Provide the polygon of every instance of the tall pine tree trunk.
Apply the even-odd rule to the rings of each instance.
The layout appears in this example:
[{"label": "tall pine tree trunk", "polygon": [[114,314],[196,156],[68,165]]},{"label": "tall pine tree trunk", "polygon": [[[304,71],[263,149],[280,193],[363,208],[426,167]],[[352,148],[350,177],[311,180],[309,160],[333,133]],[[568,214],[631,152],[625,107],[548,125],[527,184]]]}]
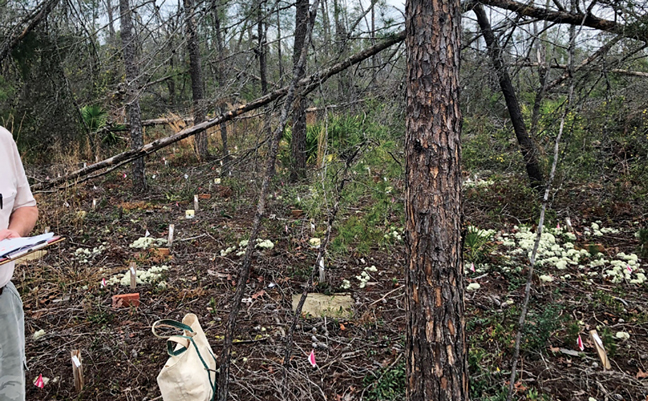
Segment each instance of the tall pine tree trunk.
[{"label": "tall pine tree trunk", "polygon": [[[295,182],[306,177],[306,125],[305,102],[304,97],[298,94],[294,103],[291,146],[291,168],[290,181]],[[296,5],[296,17],[295,34],[293,54],[293,64],[296,68],[303,47],[306,39],[306,35],[309,7],[309,0],[297,0]],[[303,68],[294,70],[298,72],[298,79],[301,79],[305,74],[305,67]]]},{"label": "tall pine tree trunk", "polygon": [[407,330],[406,334],[407,380],[407,399],[414,401],[430,401],[468,400],[468,372],[464,323],[464,276],[462,266],[461,234],[462,208],[460,144],[461,116],[459,104],[459,79],[461,19],[460,0],[408,0],[406,4],[407,101],[406,124],[406,239],[408,258],[405,270]]},{"label": "tall pine tree trunk", "polygon": [[544,182],[543,175],[538,159],[538,153],[535,145],[529,136],[526,127],[517,97],[509,75],[507,67],[503,59],[502,51],[492,31],[490,23],[486,14],[481,4],[476,4],[473,10],[475,13],[490,54],[492,62],[498,77],[500,85],[507,107],[518,143],[526,166],[526,170],[532,187],[537,189],[541,188]]},{"label": "tall pine tree trunk", "polygon": [[[138,83],[139,69],[137,63],[135,37],[132,21],[129,0],[120,0],[119,6],[120,8],[122,53],[125,69],[127,100],[126,108],[128,121],[130,127],[131,149],[140,149],[143,145],[143,133],[141,121],[141,114],[139,100],[139,87]],[[134,188],[141,190],[145,190],[147,186],[145,175],[145,166],[143,158],[138,158],[133,162],[132,175],[132,180]]]},{"label": "tall pine tree trunk", "polygon": [[[194,18],[194,7],[193,0],[183,0],[185,11],[185,25],[187,36],[187,44],[190,61],[190,70],[193,104],[194,125],[204,122],[206,113],[204,99],[204,93],[202,75],[202,69],[200,59],[200,50],[197,33],[197,30]],[[197,156],[201,160],[205,160],[209,158],[207,133],[204,131],[195,135],[194,145]]]}]

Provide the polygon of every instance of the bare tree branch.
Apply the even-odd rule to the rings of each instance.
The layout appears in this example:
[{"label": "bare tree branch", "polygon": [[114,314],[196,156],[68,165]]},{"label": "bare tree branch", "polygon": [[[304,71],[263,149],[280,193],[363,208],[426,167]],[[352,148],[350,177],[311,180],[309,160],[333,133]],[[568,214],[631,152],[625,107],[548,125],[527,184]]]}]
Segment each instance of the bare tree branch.
[{"label": "bare tree branch", "polygon": [[[616,68],[606,69],[602,67],[598,67],[594,68],[590,68],[589,70],[598,71],[617,74],[628,76],[643,78],[648,78],[648,72],[638,71],[623,69]],[[568,68],[568,66],[563,64],[553,64],[548,67],[555,69],[559,69],[564,70]],[[526,63],[516,64],[522,67],[537,67],[540,65],[537,63],[533,63],[530,62]],[[574,71],[578,71],[584,69],[582,67],[574,70]]]},{"label": "bare tree branch", "polygon": [[594,53],[581,62],[578,66],[571,71],[569,69],[565,69],[564,73],[559,77],[553,80],[547,84],[545,90],[548,92],[557,86],[562,84],[566,80],[570,77],[572,73],[579,71],[587,66],[595,60],[609,51],[622,37],[616,37],[606,44],[600,48]]},{"label": "bare tree branch", "polygon": [[[64,176],[37,183],[32,186],[32,190],[42,190],[52,188],[70,180],[74,180],[94,172],[125,161],[130,161],[148,155],[174,143],[234,118],[249,111],[257,109],[275,100],[282,98],[287,94],[289,87],[285,86],[249,103],[241,105],[216,118],[204,122],[185,129],[172,136],[162,138],[147,144],[140,148],[127,151],[70,173]],[[343,61],[309,76],[299,81],[300,90],[303,95],[315,89],[320,84],[332,76],[366,59],[395,44],[403,41],[406,33],[402,31],[397,34],[348,58]]]},{"label": "bare tree branch", "polygon": [[58,3],[59,0],[45,0],[44,2],[38,5],[36,9],[41,9],[35,15],[31,14],[22,21],[21,24],[25,23],[29,21],[28,25],[18,34],[15,36],[10,35],[0,48],[0,64],[7,56],[20,42],[23,39],[43,20],[47,17],[52,10]]},{"label": "bare tree branch", "polygon": [[620,24],[616,22],[598,17],[590,13],[585,14],[578,12],[556,11],[518,2],[513,0],[480,0],[465,2],[463,8],[464,10],[471,9],[477,2],[489,6],[508,10],[514,12],[519,16],[528,17],[560,23],[569,24],[579,26],[581,25],[603,31],[617,34],[624,37],[638,40],[648,42],[648,27],[638,22],[630,24]]}]

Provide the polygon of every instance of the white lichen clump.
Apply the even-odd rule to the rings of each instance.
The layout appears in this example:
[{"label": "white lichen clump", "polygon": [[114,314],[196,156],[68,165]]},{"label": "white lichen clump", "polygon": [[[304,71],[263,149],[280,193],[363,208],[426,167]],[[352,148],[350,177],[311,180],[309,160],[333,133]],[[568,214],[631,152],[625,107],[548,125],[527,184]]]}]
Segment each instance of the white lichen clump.
[{"label": "white lichen clump", "polygon": [[95,247],[91,250],[86,248],[78,248],[74,253],[74,257],[81,263],[88,263],[101,253],[106,249],[104,245],[99,245],[101,246]]},{"label": "white lichen clump", "polygon": [[600,259],[596,264],[598,266],[604,266],[609,265],[607,269],[604,269],[603,276],[609,278],[614,283],[619,283],[626,281],[632,284],[642,284],[646,281],[646,277],[644,269],[640,267],[638,256],[634,254],[627,255],[622,252],[617,254],[615,259],[608,261],[604,259]]},{"label": "white lichen clump", "polygon": [[[574,243],[576,236],[572,233],[559,228],[545,228],[540,240],[536,257],[536,264],[546,269],[553,269],[563,273],[558,276],[564,281],[583,277],[591,284],[591,279],[598,277],[617,283],[642,284],[646,282],[646,273],[637,255],[621,253],[607,259],[602,253],[592,254],[586,249],[576,249]],[[509,249],[507,255],[523,255],[530,259],[536,238],[536,234],[529,227],[516,227],[513,234],[503,233],[499,234],[494,237],[503,246]],[[601,227],[600,222],[595,222],[584,228],[585,234],[597,236],[620,233],[619,229]],[[538,277],[544,282],[550,282],[554,277],[547,273]],[[507,266],[501,266],[503,272],[511,269]],[[585,273],[579,270],[590,270]]]},{"label": "white lichen clump", "polygon": [[626,332],[621,332],[623,331],[616,333],[616,338],[622,340],[627,340],[630,338],[630,334]]},{"label": "white lichen clump", "polygon": [[494,184],[494,180],[484,180],[480,179],[472,180],[471,178],[467,178],[463,183],[463,187],[466,188],[486,188]]},{"label": "white lichen clump", "polygon": [[265,239],[267,240],[261,240],[257,239],[257,241],[256,248],[263,249],[272,249],[274,248],[274,244],[272,241]]},{"label": "white lichen clump", "polygon": [[[139,284],[154,283],[160,280],[163,273],[170,268],[166,265],[154,266],[147,270],[136,270],[136,283]],[[130,286],[130,278],[131,274],[129,270],[125,273],[112,276],[107,282],[108,285],[112,285],[119,284],[123,286]],[[162,288],[166,288],[166,282],[162,285],[157,285]]]},{"label": "white lichen clump", "polygon": [[167,240],[163,238],[141,237],[133,242],[133,243],[129,245],[130,248],[147,249],[151,247],[158,247],[163,245],[167,243]]},{"label": "white lichen clump", "polygon": [[[371,278],[371,277],[368,272],[376,272],[379,270],[373,265],[369,267],[365,267],[362,273],[358,276],[356,276],[356,279],[360,281],[359,286],[359,288],[364,288]],[[347,281],[345,280],[344,279],[343,284],[344,286],[344,281]],[[350,284],[349,282],[349,286],[350,288]],[[344,289],[348,289],[348,286],[347,288]]]},{"label": "white lichen clump", "polygon": [[[582,257],[590,255],[587,250],[575,250],[572,242],[561,242],[559,237],[563,235],[562,230],[556,229],[547,229],[541,236],[536,257],[536,263],[543,266],[547,265],[556,267],[560,270],[565,270],[568,265],[577,266]],[[513,254],[525,254],[530,259],[537,235],[527,227],[520,227],[514,235],[518,248],[512,251]],[[511,247],[511,241],[509,240],[506,244]]]},{"label": "white lichen clump", "polygon": [[349,289],[351,286],[351,282],[349,280],[345,279],[344,279],[340,287],[345,290]]},{"label": "white lichen clump", "polygon": [[480,284],[476,283],[472,283],[467,286],[467,291],[475,291],[477,290],[481,287]]},{"label": "white lichen clump", "polygon": [[402,234],[404,230],[403,228],[399,229],[395,227],[391,226],[388,230],[386,234],[384,234],[384,238],[387,240],[392,240],[392,239],[398,242],[402,241],[403,239]]},{"label": "white lichen clump", "polygon": [[235,246],[231,246],[224,250],[221,250],[220,252],[220,256],[224,257],[226,256],[237,249],[237,247]]},{"label": "white lichen clump", "polygon": [[[231,246],[224,250],[220,250],[220,256],[224,257],[233,252],[239,249],[235,256],[241,256],[245,254],[247,247],[249,243],[249,240],[243,240],[239,242],[238,247],[235,245]],[[255,248],[265,250],[269,249],[273,249],[275,245],[271,240],[257,238]]]},{"label": "white lichen clump", "polygon": [[356,276],[356,280],[357,279],[360,281],[359,288],[363,288],[367,285],[366,284],[370,279],[370,278],[369,274],[365,271],[363,271],[360,276]]}]

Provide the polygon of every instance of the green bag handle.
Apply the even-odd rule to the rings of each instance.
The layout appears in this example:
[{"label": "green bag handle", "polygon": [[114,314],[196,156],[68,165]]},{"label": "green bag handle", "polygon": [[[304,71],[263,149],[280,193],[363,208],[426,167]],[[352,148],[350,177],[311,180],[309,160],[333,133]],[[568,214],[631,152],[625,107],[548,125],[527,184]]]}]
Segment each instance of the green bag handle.
[{"label": "green bag handle", "polygon": [[[167,353],[171,356],[178,356],[185,352],[188,349],[184,346],[171,340],[172,337],[188,339],[193,343],[202,362],[202,358],[192,338],[195,333],[191,327],[180,322],[168,319],[161,319],[152,324],[152,333],[158,338],[167,339]],[[159,335],[155,329],[160,327],[166,327],[180,329],[185,331],[191,333],[189,336],[183,335],[167,336]],[[182,347],[176,350],[176,345],[180,345]],[[203,364],[206,365],[203,360]]]},{"label": "green bag handle", "polygon": [[[207,372],[211,370],[203,358],[193,338],[196,333],[191,327],[183,323],[168,319],[162,319],[153,323],[152,328],[152,333],[158,338],[167,339],[167,353],[171,356],[177,356],[187,351],[188,348],[171,340],[172,337],[179,338],[183,338],[188,340],[192,343],[201,362]],[[155,330],[160,327],[167,327],[180,329],[190,333],[190,335],[185,335],[167,336],[159,335]],[[216,391],[217,381],[212,381],[210,376],[208,372],[210,386],[213,392],[212,401],[216,399]],[[210,352],[211,357],[216,361],[216,357]],[[181,348],[175,349],[176,345],[180,345]]]},{"label": "green bag handle", "polygon": [[189,326],[184,324],[183,323],[168,319],[162,319],[153,323],[152,327],[152,331],[155,336],[159,338],[166,339],[172,336],[164,336],[157,334],[156,329],[158,327],[167,327],[181,329],[189,332],[194,333],[193,329]]}]

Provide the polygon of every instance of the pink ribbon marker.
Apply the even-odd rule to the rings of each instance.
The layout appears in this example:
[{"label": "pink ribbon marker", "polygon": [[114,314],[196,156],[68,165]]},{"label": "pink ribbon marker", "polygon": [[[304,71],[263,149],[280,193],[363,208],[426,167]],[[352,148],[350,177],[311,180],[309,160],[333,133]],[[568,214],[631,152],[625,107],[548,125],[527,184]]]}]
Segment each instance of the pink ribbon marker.
[{"label": "pink ribbon marker", "polygon": [[559,230],[561,229],[560,225],[558,222],[557,225],[556,229]]},{"label": "pink ribbon marker", "polygon": [[580,333],[577,340],[577,344],[580,350],[580,351],[584,351],[584,347],[581,337]]},{"label": "pink ribbon marker", "polygon": [[41,373],[34,383],[36,387],[41,388],[41,389],[44,388],[44,381]]},{"label": "pink ribbon marker", "polygon": [[472,272],[476,272],[475,271],[474,263],[471,262],[471,264],[470,268]]},{"label": "pink ribbon marker", "polygon": [[628,263],[627,268],[627,269],[631,274],[633,271],[633,270],[629,265]]},{"label": "pink ribbon marker", "polygon": [[316,367],[316,363],[314,350],[312,350],[310,354],[308,359],[310,363],[313,367]]},{"label": "pink ribbon marker", "polygon": [[107,287],[106,286],[107,284],[105,278],[102,278],[101,284],[101,288]]}]

